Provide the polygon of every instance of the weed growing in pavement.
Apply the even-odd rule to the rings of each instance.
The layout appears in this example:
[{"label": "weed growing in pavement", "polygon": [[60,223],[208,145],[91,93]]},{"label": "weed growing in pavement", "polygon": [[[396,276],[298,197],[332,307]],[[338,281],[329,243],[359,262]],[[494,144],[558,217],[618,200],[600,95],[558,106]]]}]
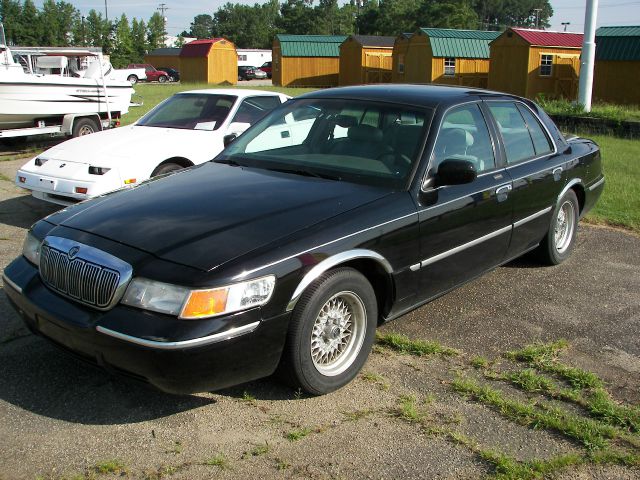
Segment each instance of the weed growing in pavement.
[{"label": "weed growing in pavement", "polygon": [[95,464],[91,470],[96,473],[102,474],[106,474],[113,473],[111,474],[125,473],[126,475],[127,470],[123,462],[115,459],[106,461]]},{"label": "weed growing in pavement", "polygon": [[181,442],[179,441],[174,441],[172,447],[166,450],[166,453],[172,453],[176,455],[180,454],[183,450],[183,446]]},{"label": "weed growing in pavement", "polygon": [[255,404],[256,400],[255,396],[252,395],[246,391],[244,391],[242,397],[242,401],[249,404]]},{"label": "weed growing in pavement", "polygon": [[299,429],[293,430],[287,433],[285,436],[286,439],[292,442],[297,441],[305,437],[314,431],[310,428],[305,427]]},{"label": "weed growing in pavement", "polygon": [[275,459],[276,462],[276,466],[277,470],[282,471],[289,469],[292,465],[289,463],[285,461],[278,458]]},{"label": "weed growing in pavement", "polygon": [[266,454],[271,450],[269,445],[267,441],[263,444],[255,444],[253,449],[249,451],[243,453],[242,458],[243,459],[250,457],[256,457],[261,456]]},{"label": "weed growing in pavement", "polygon": [[421,423],[428,415],[427,407],[431,402],[431,397],[421,403],[423,404],[419,406],[415,395],[400,395],[398,405],[392,412],[392,414],[410,423]]},{"label": "weed growing in pavement", "polygon": [[217,467],[222,470],[226,470],[230,468],[230,463],[227,458],[223,453],[218,453],[210,458],[204,461],[204,465]]},{"label": "weed growing in pavement", "polygon": [[376,335],[377,342],[378,344],[403,354],[408,354],[418,356],[437,355],[452,356],[460,354],[457,350],[444,346],[439,343],[434,341],[412,340],[403,335],[394,333],[383,334],[378,332]]},{"label": "weed growing in pavement", "polygon": [[297,400],[301,400],[303,397],[303,393],[301,389],[302,388],[298,388],[294,393],[294,399]]},{"label": "weed growing in pavement", "polygon": [[343,415],[347,421],[357,421],[367,417],[374,413],[374,411],[370,409],[362,409],[360,410],[348,411],[342,412],[342,416]]},{"label": "weed growing in pavement", "polygon": [[389,382],[383,376],[373,372],[363,372],[361,378],[365,381],[374,384],[382,390],[388,390],[390,386]]},{"label": "weed growing in pavement", "polygon": [[484,369],[489,368],[490,364],[489,360],[485,357],[481,356],[475,356],[471,361],[471,365],[475,368],[480,369]]}]

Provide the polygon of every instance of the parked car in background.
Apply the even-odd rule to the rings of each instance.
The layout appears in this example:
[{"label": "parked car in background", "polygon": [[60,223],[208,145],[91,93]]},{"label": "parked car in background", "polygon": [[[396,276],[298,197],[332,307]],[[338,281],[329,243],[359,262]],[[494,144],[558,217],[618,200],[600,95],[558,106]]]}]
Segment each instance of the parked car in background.
[{"label": "parked car in background", "polygon": [[266,62],[260,67],[260,70],[264,71],[267,75],[267,76],[270,80],[272,77],[272,62],[270,61]]},{"label": "parked car in background", "polygon": [[17,173],[16,185],[31,191],[34,197],[57,204],[68,205],[124,187],[131,187],[149,178],[210,160],[224,148],[224,136],[240,134],[268,112],[288,99],[286,95],[270,92],[239,89],[211,89],[189,91],[176,94],[155,107],[133,125],[85,136],[56,145],[25,164]]},{"label": "parked car in background", "polygon": [[255,67],[251,66],[238,66],[238,81],[244,80],[261,79],[267,78],[266,73],[259,69]]},{"label": "parked car in background", "polygon": [[174,82],[176,82],[180,80],[180,73],[177,69],[170,67],[160,67],[159,70],[164,71],[168,74],[169,80],[169,81]]},{"label": "parked car in background", "polygon": [[146,70],[143,68],[129,67],[125,69],[112,69],[109,75],[109,77],[119,80],[124,80],[129,81],[133,85],[137,84],[140,80],[141,81],[147,80]]},{"label": "parked car in background", "polygon": [[160,83],[166,83],[169,79],[169,74],[165,71],[156,69],[155,67],[149,64],[129,64],[127,68],[143,68],[145,71],[147,81],[157,81]]},{"label": "parked car in background", "polygon": [[[560,264],[574,249],[579,218],[594,206],[604,187],[599,147],[583,138],[566,139],[542,110],[528,99],[484,90],[428,85],[372,85],[315,91],[302,95],[269,113],[208,163],[62,210],[36,223],[28,233],[22,254],[4,270],[4,290],[30,329],[112,372],[121,372],[173,393],[209,391],[267,376],[277,371],[291,384],[315,395],[339,389],[355,377],[370,353],[377,326],[400,316],[474,278],[533,249],[546,264]],[[557,271],[560,287],[572,268]],[[503,291],[485,292],[500,299]],[[274,134],[287,142],[274,144]]]}]

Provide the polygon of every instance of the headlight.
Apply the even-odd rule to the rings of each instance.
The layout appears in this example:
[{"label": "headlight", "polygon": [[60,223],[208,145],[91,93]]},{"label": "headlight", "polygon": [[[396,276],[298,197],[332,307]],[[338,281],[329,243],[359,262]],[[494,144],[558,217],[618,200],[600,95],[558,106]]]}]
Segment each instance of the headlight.
[{"label": "headlight", "polygon": [[201,319],[235,312],[262,305],[268,302],[273,292],[275,284],[275,277],[271,275],[227,286],[210,289],[192,290],[182,287],[141,278],[134,279],[128,287],[123,299],[122,303],[130,306],[178,316],[182,319]]},{"label": "headlight", "polygon": [[23,244],[23,249],[22,253],[29,261],[39,267],[40,249],[42,241],[38,239],[30,232],[28,232]]}]

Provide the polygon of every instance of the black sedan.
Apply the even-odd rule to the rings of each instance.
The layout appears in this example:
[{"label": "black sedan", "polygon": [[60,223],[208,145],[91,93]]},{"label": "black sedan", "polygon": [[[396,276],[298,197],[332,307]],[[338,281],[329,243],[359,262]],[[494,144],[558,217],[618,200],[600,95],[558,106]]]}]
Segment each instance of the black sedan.
[{"label": "black sedan", "polygon": [[582,138],[566,139],[542,110],[530,100],[487,91],[452,87],[396,85],[328,89],[300,96],[268,114],[210,162],[64,209],[36,223],[26,237],[23,253],[4,270],[5,291],[29,328],[57,345],[109,370],[143,380],[169,392],[193,392],[222,388],[279,372],[292,385],[314,394],[328,393],[351,381],[368,358],[377,325],[395,319],[463,283],[534,249],[545,264],[560,264],[574,249],[578,219],[594,206],[604,187],[599,146]]},{"label": "black sedan", "polygon": [[171,82],[176,82],[180,80],[180,73],[177,69],[169,67],[161,67],[157,70],[160,70],[165,71],[168,75]]}]

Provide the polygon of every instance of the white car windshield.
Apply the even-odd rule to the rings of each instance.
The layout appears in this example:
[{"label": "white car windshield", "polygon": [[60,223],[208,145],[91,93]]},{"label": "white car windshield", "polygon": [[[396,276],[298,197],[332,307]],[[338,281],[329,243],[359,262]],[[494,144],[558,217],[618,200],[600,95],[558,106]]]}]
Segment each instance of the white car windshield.
[{"label": "white car windshield", "polygon": [[199,94],[193,93],[184,93],[175,95],[153,109],[137,122],[138,126],[170,128],[196,130],[217,130],[226,119],[237,97],[232,95]]},{"label": "white car windshield", "polygon": [[354,182],[402,189],[407,183],[422,150],[431,114],[430,110],[410,106],[359,100],[317,99],[301,99],[288,102],[268,115],[231,144],[216,158],[216,162]]}]

